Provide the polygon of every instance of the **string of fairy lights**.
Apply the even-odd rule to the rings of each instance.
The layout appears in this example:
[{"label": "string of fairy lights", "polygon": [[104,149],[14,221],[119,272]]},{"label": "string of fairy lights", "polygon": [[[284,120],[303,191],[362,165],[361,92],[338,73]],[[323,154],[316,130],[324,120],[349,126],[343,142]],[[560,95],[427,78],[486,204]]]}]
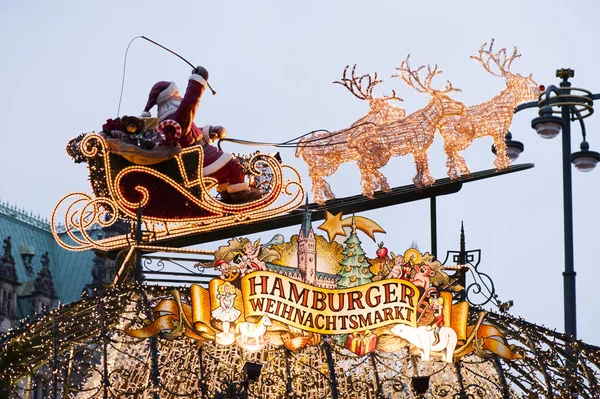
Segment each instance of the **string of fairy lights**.
[{"label": "string of fairy lights", "polygon": [[[156,304],[174,295],[171,287],[150,287],[130,280],[135,255],[157,249],[150,240],[147,245],[132,245],[132,234],[98,238],[91,233],[93,226],[109,227],[122,217],[133,223],[139,216],[138,209],[150,206],[153,190],[141,184],[133,186],[134,196],[122,189],[123,182],[135,174],[145,174],[171,187],[194,206],[204,209],[209,215],[167,219],[159,215],[141,214],[144,230],[156,240],[198,233],[242,223],[253,223],[297,208],[305,198],[298,171],[279,162],[264,153],[250,159],[252,173],[259,175],[258,162],[270,171],[269,190],[261,200],[247,204],[225,204],[210,194],[217,181],[202,176],[202,151],[197,148],[184,149],[174,159],[179,179],[152,167],[128,164],[116,166],[105,137],[94,133],[76,137],[66,149],[76,162],[87,162],[94,196],[73,192],[59,201],[52,214],[52,232],[60,246],[72,250],[130,248],[113,285],[83,296],[80,300],[22,321],[0,339],[0,387],[16,397],[31,396],[43,386],[49,396],[83,399],[101,397],[171,398],[180,397],[208,398],[231,397],[237,392],[250,392],[254,397],[293,398],[369,398],[478,397],[482,398],[533,397],[571,398],[574,388],[582,398],[600,398],[600,349],[509,315],[488,313],[484,316],[511,344],[510,350],[523,356],[517,361],[504,360],[484,348],[481,337],[474,339],[472,350],[452,363],[423,361],[406,341],[382,334],[382,349],[361,356],[337,345],[328,336],[293,352],[275,340],[255,352],[236,345],[222,346],[210,340],[195,340],[168,330],[147,340],[126,335],[125,331],[133,326],[139,330],[156,320]],[[417,172],[413,180],[417,187],[432,185],[435,181],[429,170],[428,151],[438,130],[443,138],[449,177],[454,178],[471,173],[460,153],[478,137],[492,136],[497,152],[495,166],[502,170],[511,164],[503,141],[517,104],[539,97],[540,89],[530,76],[525,77],[510,71],[512,62],[520,57],[516,48],[511,53],[504,48],[494,52],[493,41],[472,57],[489,73],[506,81],[506,88],[487,102],[469,107],[449,96],[458,90],[449,82],[441,89],[432,88],[432,80],[442,73],[437,66],[423,65],[413,69],[407,56],[393,75],[418,92],[430,96],[426,106],[410,114],[393,102],[401,101],[394,91],[388,96],[374,97],[373,90],[381,81],[377,74],[356,76],[355,67],[345,67],[341,81],[335,81],[369,104],[369,112],[347,128],[332,132],[319,130],[275,146],[296,148],[296,155],[307,161],[315,203],[335,196],[325,178],[333,174],[343,162],[356,162],[360,170],[363,195],[372,196],[376,190],[391,189],[380,169],[394,156],[413,155]],[[243,368],[247,361],[262,364],[262,374],[250,385],[245,379]],[[430,382],[425,394],[417,394],[411,387],[417,377],[427,377]],[[197,255],[208,251],[160,247],[160,251]],[[468,313],[473,326],[484,318],[480,308]],[[575,373],[566,365],[573,352],[578,359]],[[187,168],[184,157],[195,157],[195,170]],[[175,289],[186,304],[191,302],[186,293]],[[56,226],[62,216],[64,231]]]},{"label": "string of fairy lights", "polygon": [[[399,100],[396,96],[373,97],[372,88],[382,80],[375,78],[355,77],[353,68],[351,78],[347,78],[347,69],[340,82],[358,98],[368,101],[370,109],[366,115],[347,128],[332,133],[319,131],[301,139],[297,145],[296,155],[303,158],[309,168],[314,200],[319,203],[336,196],[325,178],[336,172],[340,165],[346,162],[356,162],[360,170],[363,195],[372,196],[375,190],[389,190],[387,179],[379,170],[393,157],[413,154],[417,172],[413,180],[417,187],[432,185],[436,181],[430,173],[427,153],[437,131],[441,133],[447,158],[448,176],[453,179],[471,173],[460,153],[471,145],[474,139],[486,136],[493,137],[497,155],[494,162],[497,169],[506,169],[511,163],[506,153],[505,136],[512,122],[515,107],[520,103],[536,99],[541,94],[538,85],[530,76],[523,76],[510,70],[512,62],[520,56],[516,49],[509,55],[505,47],[494,52],[492,40],[489,47],[484,43],[477,56],[471,57],[481,64],[486,71],[505,80],[506,88],[487,102],[468,107],[448,95],[458,90],[449,81],[443,89],[432,88],[432,79],[442,73],[437,66],[424,65],[415,69],[410,66],[410,56],[398,67],[396,77],[418,92],[430,95],[428,105],[407,116],[404,110],[391,104],[392,100]],[[318,141],[321,145],[313,145]]]},{"label": "string of fairy lights", "polygon": [[[201,178],[202,152],[197,146],[185,149],[175,157],[181,182],[148,166],[129,165],[117,171],[111,163],[111,157],[106,138],[99,134],[92,133],[85,136],[80,140],[81,153],[88,159],[88,166],[92,188],[96,197],[83,193],[71,193],[62,198],[54,208],[51,219],[52,232],[57,243],[68,250],[79,251],[94,248],[109,251],[129,246],[134,239],[128,235],[97,238],[91,234],[91,226],[108,227],[122,218],[132,221],[137,220],[137,210],[146,206],[155,193],[141,183],[132,188],[139,194],[139,198],[133,199],[123,194],[121,181],[129,175],[139,173],[155,178],[167,184],[186,199],[188,205],[205,211],[204,215],[186,217],[177,215],[169,219],[162,215],[142,214],[142,222],[154,241],[168,237],[173,238],[228,227],[242,223],[253,223],[285,213],[297,208],[303,201],[305,196],[298,171],[287,165],[282,165],[272,156],[265,154],[256,154],[248,162],[250,172],[259,175],[261,170],[269,170],[269,190],[260,200],[242,204],[230,204],[214,199],[209,190],[217,184],[210,178]],[[183,160],[185,156],[195,156],[197,165],[196,178],[190,179]],[[192,195],[190,188],[197,188],[201,194]],[[58,221],[62,218],[60,229]]]},{"label": "string of fairy lights", "polygon": [[[416,68],[411,67],[409,55],[396,70],[396,77],[415,90],[430,97],[427,105],[409,115],[394,103],[402,100],[393,91],[391,96],[374,96],[373,89],[383,81],[376,74],[356,76],[354,65],[349,75],[348,65],[344,70],[342,79],[334,82],[345,87],[356,97],[369,103],[369,112],[348,128],[333,132],[318,130],[277,145],[296,147],[296,156],[303,158],[308,166],[314,201],[320,203],[336,196],[324,177],[332,175],[343,162],[356,162],[360,170],[362,193],[371,198],[376,190],[389,191],[390,187],[386,177],[380,170],[392,157],[413,154],[417,172],[413,180],[417,187],[432,185],[435,181],[429,170],[428,151],[437,130],[443,136],[449,176],[453,178],[469,174],[470,170],[460,152],[467,148],[476,137],[489,136],[493,137],[497,155],[494,163],[499,170],[511,165],[505,150],[504,136],[511,123],[515,106],[522,102],[535,99],[541,91],[530,76],[525,77],[510,70],[513,61],[519,57],[516,47],[510,56],[506,48],[494,51],[492,42],[489,46],[485,43],[474,58],[489,73],[506,81],[506,88],[489,101],[469,107],[449,96],[451,92],[459,91],[449,81],[443,89],[434,89],[431,81],[442,73],[437,66],[423,65]],[[192,206],[203,210],[208,214],[185,217],[178,215],[172,220],[166,220],[165,215],[144,213],[143,220],[146,229],[157,239],[197,233],[241,223],[251,223],[293,210],[302,202],[304,195],[299,174],[295,169],[285,165],[281,167],[274,158],[261,153],[260,160],[272,172],[269,192],[254,204],[227,204],[214,198],[209,191],[217,184],[213,179],[201,177],[202,151],[195,147],[185,149],[175,156],[179,180],[152,167],[132,164],[119,168],[112,160],[106,138],[98,134],[79,135],[67,145],[67,151],[79,163],[87,160],[94,198],[82,193],[72,193],[60,200],[52,215],[52,231],[59,244],[70,250],[83,250],[93,248],[112,250],[125,247],[131,239],[125,235],[96,240],[89,232],[89,227],[95,225],[107,227],[122,217],[135,221],[139,207],[145,208],[154,194],[148,187],[138,183],[125,194],[122,182],[133,176],[148,176],[169,186]],[[59,206],[67,206],[63,222],[67,239],[63,241],[63,231],[57,231],[58,211]],[[190,178],[184,160],[191,156],[196,158],[197,167]],[[281,194],[292,196],[287,202],[273,206]],[[291,171],[291,179],[283,182],[283,170]]]},{"label": "string of fairy lights", "polygon": [[[257,397],[288,397],[321,398],[332,397],[333,390],[343,398],[379,398],[383,392],[388,398],[417,398],[411,387],[412,377],[430,377],[428,397],[450,397],[461,394],[490,398],[514,397],[542,397],[569,398],[571,394],[567,387],[574,386],[581,397],[596,398],[600,392],[600,348],[578,341],[572,341],[565,335],[505,314],[488,313],[489,322],[501,327],[505,337],[524,353],[524,358],[517,361],[505,361],[483,352],[465,356],[453,364],[438,362],[423,362],[406,347],[393,352],[373,352],[361,357],[326,340],[316,345],[294,352],[272,345],[253,353],[237,346],[223,347],[209,341],[199,343],[184,336],[171,340],[158,337],[156,341],[156,363],[152,361],[152,344],[150,339],[135,339],[123,333],[124,326],[131,323],[147,323],[151,305],[169,296],[167,289],[134,284],[97,292],[68,305],[63,305],[27,321],[6,333],[0,346],[0,381],[18,395],[25,396],[46,384],[50,398],[55,393],[61,397],[84,398],[106,397],[129,397],[152,398],[155,392],[162,398],[181,397],[213,397],[223,390],[243,381],[243,366],[247,361],[264,365],[259,379],[247,388]],[[579,358],[577,373],[572,375],[565,366],[566,347],[572,348]]]}]

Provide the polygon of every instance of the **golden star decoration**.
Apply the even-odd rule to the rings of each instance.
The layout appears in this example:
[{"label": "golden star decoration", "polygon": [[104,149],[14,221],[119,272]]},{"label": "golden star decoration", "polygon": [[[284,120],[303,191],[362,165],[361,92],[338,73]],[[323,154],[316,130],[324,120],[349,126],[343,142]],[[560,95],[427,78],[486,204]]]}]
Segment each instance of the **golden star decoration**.
[{"label": "golden star decoration", "polygon": [[[333,241],[337,235],[346,236],[346,234],[343,227],[350,226],[352,225],[352,217],[348,217],[342,220],[342,212],[334,215],[327,211],[325,211],[325,222],[317,228],[324,231],[328,234],[329,241]],[[385,230],[375,222],[367,218],[360,216],[354,216],[356,228],[366,234],[374,241],[375,241],[374,233],[378,232],[385,233]]]}]

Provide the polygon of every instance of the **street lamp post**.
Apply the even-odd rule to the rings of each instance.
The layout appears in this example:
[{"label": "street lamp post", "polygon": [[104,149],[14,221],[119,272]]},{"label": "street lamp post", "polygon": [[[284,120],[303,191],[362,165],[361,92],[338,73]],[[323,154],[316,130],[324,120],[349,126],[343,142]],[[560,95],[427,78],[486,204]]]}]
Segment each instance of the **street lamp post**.
[{"label": "street lamp post", "polygon": [[[574,258],[573,249],[574,245],[573,222],[572,191],[571,154],[571,134],[570,123],[571,111],[569,105],[561,105],[561,119],[566,122],[562,129],[562,150],[563,182],[564,245],[564,262],[563,281],[564,303],[564,315],[565,331],[567,335],[574,339],[577,339],[576,310],[576,273],[574,269]],[[570,87],[568,80],[568,76],[559,76],[557,72],[557,77],[563,77],[563,81],[560,84],[561,87]],[[531,126],[535,129],[535,124]]]},{"label": "street lamp post", "polygon": [[[564,222],[564,259],[565,263],[563,275],[564,293],[564,315],[565,331],[574,341],[577,337],[576,304],[576,273],[574,267],[574,257],[572,187],[571,162],[580,171],[587,172],[592,171],[600,160],[600,154],[590,150],[587,142],[585,126],[583,119],[593,114],[593,100],[600,99],[600,94],[593,94],[585,89],[573,88],[568,79],[574,77],[574,71],[570,69],[560,69],[555,72],[557,77],[562,79],[559,86],[549,86],[540,96],[538,101],[522,104],[515,109],[515,113],[525,109],[535,107],[539,108],[539,117],[532,120],[532,126],[542,138],[549,139],[556,137],[562,131],[563,198]],[[580,151],[571,154],[571,121],[579,121],[583,140],[580,146]],[[512,141],[512,137],[507,135],[507,145],[510,152],[517,157],[524,147],[521,143]],[[570,371],[576,371],[576,357],[571,353]]]}]

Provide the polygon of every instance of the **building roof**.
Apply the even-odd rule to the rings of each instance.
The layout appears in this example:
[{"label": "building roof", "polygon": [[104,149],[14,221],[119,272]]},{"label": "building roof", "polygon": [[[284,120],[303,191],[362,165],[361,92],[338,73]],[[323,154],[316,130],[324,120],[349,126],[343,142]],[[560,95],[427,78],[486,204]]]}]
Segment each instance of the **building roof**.
[{"label": "building roof", "polygon": [[308,206],[308,196],[306,202],[305,207],[303,213],[303,219],[301,227],[300,232],[303,237],[308,237],[312,229],[311,212]]},{"label": "building roof", "polygon": [[[91,269],[94,256],[93,251],[84,251],[74,252],[65,250],[56,243],[52,235],[49,222],[39,217],[34,216],[5,203],[0,203],[0,242],[10,236],[12,243],[12,255],[15,261],[15,266],[19,283],[19,295],[29,296],[34,288],[34,283],[42,267],[42,256],[48,251],[49,266],[53,279],[57,298],[63,303],[68,303],[80,297],[82,289],[92,281]],[[26,316],[29,308],[26,304],[20,304],[19,317]],[[29,268],[27,267],[23,254],[28,255],[34,254]]]}]

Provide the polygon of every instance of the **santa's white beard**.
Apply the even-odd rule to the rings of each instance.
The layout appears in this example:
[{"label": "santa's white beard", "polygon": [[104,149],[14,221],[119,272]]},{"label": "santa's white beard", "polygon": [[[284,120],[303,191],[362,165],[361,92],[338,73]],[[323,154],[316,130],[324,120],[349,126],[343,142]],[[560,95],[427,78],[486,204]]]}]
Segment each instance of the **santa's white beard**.
[{"label": "santa's white beard", "polygon": [[162,103],[158,104],[158,114],[159,122],[167,118],[176,112],[181,103],[181,97],[172,97],[172,98]]}]

